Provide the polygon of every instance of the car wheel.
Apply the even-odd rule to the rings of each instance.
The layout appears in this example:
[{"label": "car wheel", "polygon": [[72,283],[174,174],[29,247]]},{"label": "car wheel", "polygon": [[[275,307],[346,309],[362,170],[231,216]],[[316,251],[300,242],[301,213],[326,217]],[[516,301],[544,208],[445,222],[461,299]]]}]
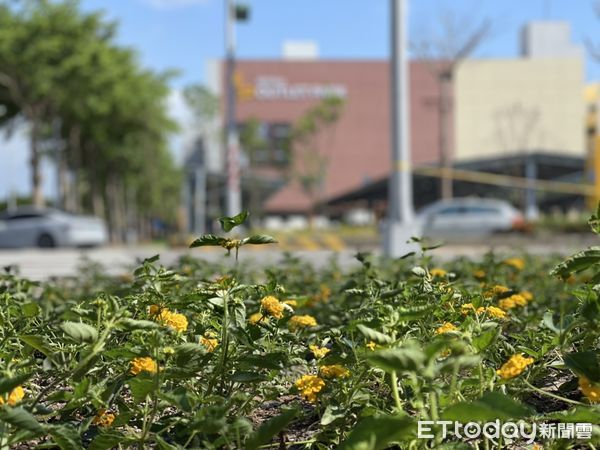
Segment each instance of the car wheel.
[{"label": "car wheel", "polygon": [[52,248],[56,247],[56,244],[54,239],[51,235],[47,234],[42,234],[38,239],[38,247],[43,248]]}]

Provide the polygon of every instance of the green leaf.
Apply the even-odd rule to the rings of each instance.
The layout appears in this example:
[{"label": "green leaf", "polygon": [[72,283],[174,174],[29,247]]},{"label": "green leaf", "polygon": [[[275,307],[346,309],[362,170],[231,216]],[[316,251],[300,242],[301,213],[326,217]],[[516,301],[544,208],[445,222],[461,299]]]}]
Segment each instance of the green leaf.
[{"label": "green leaf", "polygon": [[243,211],[236,216],[230,217],[225,216],[218,219],[221,224],[223,231],[228,232],[232,230],[235,227],[243,224],[246,220],[250,213],[246,211]]},{"label": "green leaf", "polygon": [[600,202],[599,202],[596,213],[589,219],[588,223],[593,233],[598,234],[600,234]]},{"label": "green leaf", "polygon": [[393,339],[389,336],[366,326],[358,323],[357,327],[360,332],[364,335],[367,340],[375,342],[379,344],[389,344],[393,342]]},{"label": "green leaf", "polygon": [[89,446],[88,450],[108,450],[118,446],[118,444],[125,444],[126,440],[125,435],[117,431],[113,430],[109,430],[100,432],[92,441]]},{"label": "green leaf", "polygon": [[481,361],[481,357],[477,355],[461,355],[457,356],[452,356],[446,359],[442,362],[438,364],[438,371],[442,373],[445,372],[451,372],[456,369],[460,370],[468,368],[477,366]]},{"label": "green leaf", "polygon": [[516,419],[526,417],[532,414],[532,410],[528,407],[499,392],[489,392],[479,399],[471,402],[463,402],[450,406],[443,412],[442,417],[446,420],[452,420],[464,423],[472,421],[490,421],[498,419]]},{"label": "green leaf", "polygon": [[543,315],[543,323],[546,327],[552,331],[557,334],[558,334],[562,331],[554,324],[553,315],[553,314],[550,310]]},{"label": "green leaf", "polygon": [[41,336],[33,335],[20,335],[19,339],[35,349],[42,353],[51,359],[55,352],[47,343]]},{"label": "green leaf", "polygon": [[119,320],[118,325],[122,328],[129,331],[138,330],[156,330],[164,328],[159,324],[155,322],[147,320],[139,320],[127,318],[122,318],[124,319]]},{"label": "green leaf", "polygon": [[595,424],[600,423],[600,408],[598,407],[578,406],[570,410],[550,413],[543,416],[543,420],[555,420],[559,422],[570,423],[591,423]]},{"label": "green leaf", "polygon": [[600,352],[587,351],[585,352],[577,352],[566,354],[563,358],[566,366],[578,375],[583,375],[591,381],[596,383],[600,382]]},{"label": "green leaf", "polygon": [[202,357],[207,354],[206,347],[198,343],[185,343],[180,345],[175,348],[175,361],[178,367],[185,367],[195,360]]},{"label": "green leaf", "polygon": [[571,274],[580,272],[585,270],[593,265],[600,263],[600,247],[591,247],[583,251],[576,253],[552,269],[553,270],[549,273],[554,276],[558,276],[564,279],[569,277]]},{"label": "green leaf", "polygon": [[202,236],[195,240],[190,244],[190,248],[193,248],[205,246],[221,246],[228,241],[227,239],[210,234]]},{"label": "green leaf", "polygon": [[22,407],[7,407],[9,408],[0,409],[0,422],[5,422],[15,427],[20,430],[25,430],[39,434],[44,434],[44,429],[34,416]]},{"label": "green leaf", "polygon": [[38,304],[34,303],[27,303],[21,306],[21,310],[23,314],[24,317],[31,318],[36,316],[40,314],[41,310]]},{"label": "green leaf", "polygon": [[390,443],[399,441],[400,439],[409,440],[414,428],[414,423],[411,418],[404,416],[380,416],[378,417],[367,417],[359,422],[350,433],[348,437],[338,448],[338,450],[381,450],[387,448]]},{"label": "green leaf", "polygon": [[429,315],[437,307],[433,304],[428,305],[417,305],[409,307],[400,307],[396,309],[398,315],[398,319],[403,322],[416,320]]},{"label": "green leaf", "polygon": [[242,356],[239,360],[240,366],[248,366],[252,367],[268,369],[273,370],[278,370],[282,369],[287,358],[287,354],[282,352],[280,353],[270,353],[262,355],[248,355]]},{"label": "green leaf", "polygon": [[29,373],[24,373],[26,374],[21,374],[14,377],[8,378],[0,378],[0,395],[2,395],[11,392],[13,389],[22,384],[33,375]]},{"label": "green leaf", "polygon": [[129,381],[129,386],[131,390],[133,398],[136,403],[140,403],[145,400],[148,395],[155,390],[155,380],[150,376],[146,374],[140,374],[130,380]]},{"label": "green leaf", "polygon": [[242,245],[250,244],[254,245],[258,245],[275,243],[279,242],[276,239],[270,236],[266,235],[253,235],[242,240]]},{"label": "green leaf", "polygon": [[415,348],[397,348],[393,349],[385,349],[374,352],[367,356],[368,362],[374,366],[382,369],[389,374],[394,371],[399,372],[403,372],[420,373],[424,367],[425,361],[425,356],[422,350]]},{"label": "green leaf", "polygon": [[77,431],[74,427],[65,425],[61,425],[57,426],[54,426],[49,429],[49,432],[53,439],[55,443],[59,446],[61,450],[82,450],[82,445],[81,440]]},{"label": "green leaf", "polygon": [[248,439],[245,444],[245,448],[248,450],[255,450],[262,445],[270,443],[273,437],[283,430],[296,416],[298,413],[298,409],[284,409],[280,415],[270,419],[263,423]]},{"label": "green leaf", "polygon": [[79,343],[91,343],[95,342],[98,338],[98,332],[95,328],[90,325],[80,322],[76,322],[66,321],[61,324],[60,327],[65,333],[74,340]]},{"label": "green leaf", "polygon": [[242,383],[251,383],[255,382],[264,381],[268,378],[263,375],[257,372],[245,371],[236,371],[231,377],[231,381]]},{"label": "green leaf", "polygon": [[496,329],[490,329],[475,337],[474,337],[472,341],[473,345],[478,352],[481,352],[490,346],[496,339],[500,332],[500,330]]},{"label": "green leaf", "polygon": [[345,414],[339,407],[328,405],[322,415],[320,423],[324,426],[329,425],[338,419],[343,418]]}]

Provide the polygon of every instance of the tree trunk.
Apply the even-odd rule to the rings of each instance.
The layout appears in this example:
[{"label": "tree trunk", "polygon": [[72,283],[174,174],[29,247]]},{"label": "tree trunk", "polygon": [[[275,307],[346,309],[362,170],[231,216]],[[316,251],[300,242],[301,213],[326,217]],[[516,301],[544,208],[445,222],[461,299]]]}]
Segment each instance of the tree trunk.
[{"label": "tree trunk", "polygon": [[30,122],[32,123],[30,137],[30,147],[31,157],[30,161],[31,175],[31,186],[32,202],[35,207],[43,207],[45,203],[42,190],[42,177],[40,167],[41,159],[39,147],[39,121],[35,118]]},{"label": "tree trunk", "polygon": [[452,157],[450,149],[451,117],[451,103],[450,94],[452,79],[452,69],[448,69],[440,74],[439,111],[439,135],[440,161],[442,169],[441,184],[441,197],[444,199],[451,199],[453,196],[453,180],[450,172],[453,166],[452,161]]},{"label": "tree trunk", "polygon": [[80,173],[82,168],[81,159],[81,131],[79,126],[75,125],[70,129],[69,136],[69,145],[72,155],[71,161],[72,165],[72,176],[70,181],[69,198],[68,202],[70,211],[76,213],[81,210],[80,179]]}]

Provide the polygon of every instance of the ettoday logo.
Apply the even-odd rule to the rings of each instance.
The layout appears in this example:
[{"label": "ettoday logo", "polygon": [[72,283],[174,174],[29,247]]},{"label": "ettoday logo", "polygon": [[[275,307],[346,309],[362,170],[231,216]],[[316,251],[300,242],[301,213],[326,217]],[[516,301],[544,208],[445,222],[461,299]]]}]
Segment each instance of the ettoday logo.
[{"label": "ettoday logo", "polygon": [[418,439],[433,439],[437,437],[436,433],[440,433],[443,440],[450,434],[459,439],[477,439],[486,438],[496,445],[501,439],[505,442],[522,441],[530,445],[537,439],[591,439],[593,427],[591,423],[527,423],[523,421],[513,422],[503,422],[497,420],[481,424],[476,422],[469,422],[465,424],[453,421],[419,421],[417,435]]}]

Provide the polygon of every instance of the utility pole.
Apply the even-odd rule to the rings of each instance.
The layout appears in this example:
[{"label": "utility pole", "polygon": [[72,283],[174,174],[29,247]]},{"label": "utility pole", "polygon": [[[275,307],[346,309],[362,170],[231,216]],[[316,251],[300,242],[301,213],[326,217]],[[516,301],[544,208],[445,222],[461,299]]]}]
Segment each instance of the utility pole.
[{"label": "utility pole", "polygon": [[410,145],[409,98],[409,79],[407,47],[408,29],[407,4],[409,0],[390,0],[391,26],[390,78],[391,96],[391,157],[392,169],[389,182],[388,203],[388,215],[385,227],[385,255],[392,257],[398,257],[409,251],[416,247],[406,242],[415,234],[414,219]]},{"label": "utility pole", "polygon": [[236,103],[236,95],[234,83],[235,65],[235,33],[236,7],[233,0],[225,0],[226,9],[225,15],[226,71],[226,127],[227,131],[226,144],[227,149],[226,154],[227,180],[226,207],[226,216],[232,216],[237,215],[242,210],[241,201],[239,157],[239,141],[237,129],[235,109]]}]

